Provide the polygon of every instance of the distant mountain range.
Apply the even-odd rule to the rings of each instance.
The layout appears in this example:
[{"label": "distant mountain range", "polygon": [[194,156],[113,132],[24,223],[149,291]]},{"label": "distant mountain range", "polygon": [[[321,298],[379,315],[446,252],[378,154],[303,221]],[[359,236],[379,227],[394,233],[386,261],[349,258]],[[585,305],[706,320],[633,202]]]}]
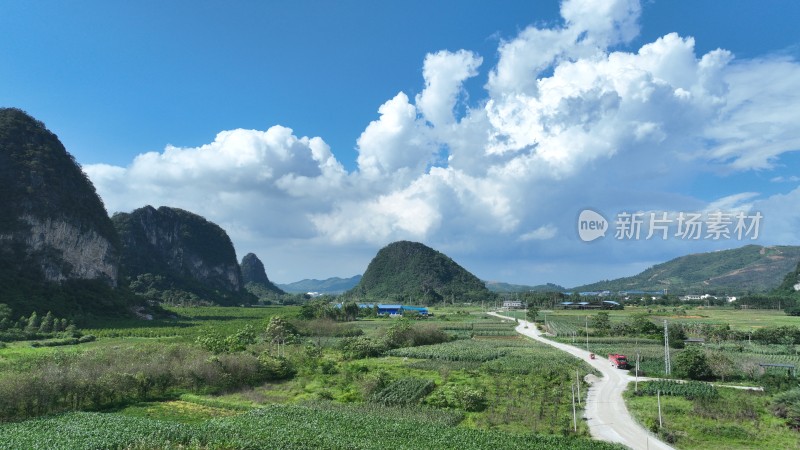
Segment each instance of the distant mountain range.
[{"label": "distant mountain range", "polygon": [[288,293],[300,293],[317,292],[321,294],[339,294],[348,291],[358,284],[362,277],[361,275],[357,275],[349,278],[332,277],[324,280],[312,279],[308,279],[286,284],[276,284],[279,288]]},{"label": "distant mountain range", "polygon": [[563,292],[567,290],[564,287],[556,284],[550,283],[539,285],[529,286],[531,285],[522,285],[493,281],[486,281],[485,284],[490,291],[499,293],[522,292]]},{"label": "distant mountain range", "polygon": [[800,246],[770,246],[748,245],[735,249],[686,255],[652,267],[634,276],[602,281],[573,288],[572,291],[628,291],[632,290],[655,291],[666,289],[672,294],[707,293],[734,294],[757,293],[767,293],[781,285],[788,273],[794,271],[800,260]]},{"label": "distant mountain range", "polygon": [[[523,292],[610,291],[661,291],[665,289],[671,294],[710,293],[729,294],[768,293],[783,285],[784,291],[794,290],[794,284],[800,285],[800,274],[787,278],[788,273],[800,272],[800,246],[768,246],[748,245],[735,249],[686,255],[654,266],[636,275],[612,280],[606,280],[570,288],[551,283],[539,285],[524,285],[493,281],[483,281],[489,291],[496,293]],[[323,280],[308,279],[288,284],[278,284],[280,288],[289,293],[316,292],[330,294],[338,294],[351,290],[360,283],[361,275],[345,279],[336,277]],[[404,264],[401,258],[384,265]]]},{"label": "distant mountain range", "polygon": [[[270,282],[263,265],[256,255],[248,253],[239,265],[231,240],[224,229],[194,213],[175,208],[147,206],[109,218],[95,188],[59,140],[43,124],[17,108],[0,108],[0,204],[4,208],[0,218],[0,303],[9,306],[16,317],[34,312],[72,318],[128,315],[155,302],[174,304],[214,303],[222,305],[236,305],[280,298],[284,293]],[[385,246],[371,261],[364,274],[348,278],[308,279],[278,286],[288,293],[320,292],[369,301],[436,303],[481,301],[500,292],[564,291],[564,287],[552,284],[531,286],[481,281],[444,254],[417,242],[400,241]],[[657,291],[665,289],[674,294],[703,293],[731,294],[760,293],[800,296],[800,246],[769,246],[750,245],[735,249],[687,255],[654,266],[637,275],[574,287],[572,291]]]}]

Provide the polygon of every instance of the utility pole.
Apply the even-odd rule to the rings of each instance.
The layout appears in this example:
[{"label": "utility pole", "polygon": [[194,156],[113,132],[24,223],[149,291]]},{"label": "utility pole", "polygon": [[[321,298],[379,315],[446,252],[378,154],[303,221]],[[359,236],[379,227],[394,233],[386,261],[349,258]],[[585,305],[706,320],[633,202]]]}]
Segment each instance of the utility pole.
[{"label": "utility pole", "polygon": [[657,393],[658,410],[659,422],[659,428],[662,428],[663,426],[661,409],[660,396],[660,390],[658,390]]},{"label": "utility pole", "polygon": [[668,334],[668,327],[667,320],[664,320],[664,347],[665,351],[664,355],[665,361],[665,374],[670,376],[671,372],[671,367],[669,347]]},{"label": "utility pole", "polygon": [[589,351],[588,334],[588,316],[586,316],[585,319],[585,324],[586,342],[586,349],[587,353]]},{"label": "utility pole", "polygon": [[637,350],[637,355],[635,371],[635,392],[638,392],[638,377],[639,369],[640,355]]},{"label": "utility pole", "polygon": [[579,371],[580,370],[576,369],[576,384],[577,388],[578,404],[581,405],[582,403],[580,392],[580,384]]},{"label": "utility pole", "polygon": [[576,415],[575,398],[575,386],[571,384],[572,390],[572,401],[573,417],[574,431],[577,432],[577,419]]}]

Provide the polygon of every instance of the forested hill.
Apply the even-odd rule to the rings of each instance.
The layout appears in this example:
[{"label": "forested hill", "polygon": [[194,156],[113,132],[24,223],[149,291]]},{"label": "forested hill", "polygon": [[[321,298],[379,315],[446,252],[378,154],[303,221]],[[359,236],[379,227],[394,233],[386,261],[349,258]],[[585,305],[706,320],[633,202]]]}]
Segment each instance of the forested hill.
[{"label": "forested hill", "polygon": [[788,273],[784,278],[782,283],[773,292],[773,294],[778,295],[791,296],[800,299],[800,261],[796,268]]},{"label": "forested hill", "polygon": [[317,292],[323,294],[339,294],[348,291],[357,285],[361,279],[361,275],[358,275],[348,278],[333,277],[322,280],[314,279],[308,279],[286,284],[278,284],[278,287],[289,293],[300,293]]},{"label": "forested hill", "polygon": [[459,265],[447,256],[420,243],[405,241],[399,241],[391,244],[380,250],[368,266],[358,285],[346,294],[348,296],[361,299],[372,299],[377,301],[418,303],[431,304],[444,301],[451,302],[480,301],[493,296],[482,281]]},{"label": "forested hill", "polygon": [[243,257],[240,265],[242,274],[242,280],[246,289],[251,293],[260,298],[268,298],[272,296],[285,294],[286,293],[269,280],[264,266],[261,260],[253,253],[249,253]]},{"label": "forested hill", "polygon": [[111,217],[122,241],[122,271],[126,281],[136,293],[152,299],[168,303],[179,303],[208,301],[224,305],[231,305],[251,302],[253,297],[243,289],[242,275],[231,240],[222,228],[198,215],[178,208],[145,206],[130,213],[118,213]]},{"label": "forested hill", "polygon": [[0,108],[0,228],[0,302],[10,305],[15,316],[36,311],[43,316],[48,310],[59,316],[77,318],[85,314],[116,314],[124,312],[126,302],[114,288],[118,282],[118,238],[95,188],[57,137],[39,121],[17,108]]},{"label": "forested hill", "polygon": [[633,290],[654,291],[668,288],[670,293],[678,294],[701,293],[741,294],[748,293],[766,293],[780,285],[788,272],[794,270],[800,260],[800,246],[769,246],[748,245],[735,249],[686,255],[652,267],[635,276],[599,282],[572,288],[576,291],[626,291]]},{"label": "forested hill", "polygon": [[565,287],[551,283],[540,285],[520,285],[494,281],[487,281],[485,283],[488,289],[493,292],[503,293],[526,292],[562,292],[566,291]]}]

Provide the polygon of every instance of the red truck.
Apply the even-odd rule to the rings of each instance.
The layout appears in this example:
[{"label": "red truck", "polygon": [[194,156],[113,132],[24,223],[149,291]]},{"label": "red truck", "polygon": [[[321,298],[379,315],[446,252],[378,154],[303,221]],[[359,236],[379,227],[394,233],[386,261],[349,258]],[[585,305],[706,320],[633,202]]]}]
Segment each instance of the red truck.
[{"label": "red truck", "polygon": [[628,362],[625,355],[619,354],[609,354],[608,357],[610,362],[616,367],[620,369],[628,369]]}]

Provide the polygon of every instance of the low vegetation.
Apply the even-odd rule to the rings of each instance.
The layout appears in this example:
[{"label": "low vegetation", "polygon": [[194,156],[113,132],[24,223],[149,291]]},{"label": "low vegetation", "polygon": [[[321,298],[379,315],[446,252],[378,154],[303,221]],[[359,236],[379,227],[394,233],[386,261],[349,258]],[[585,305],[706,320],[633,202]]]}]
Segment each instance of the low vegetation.
[{"label": "low vegetation", "polygon": [[179,423],[113,414],[76,413],[0,426],[0,441],[11,448],[42,449],[50,450],[61,449],[129,448],[134,449],[218,448],[235,449],[264,448],[299,449],[317,448],[326,449],[414,449],[427,448],[464,450],[493,448],[514,449],[528,449],[532,448],[576,450],[593,449],[619,449],[615,445],[567,437],[510,433],[444,425],[438,421],[422,420],[413,412],[406,417],[394,413],[388,422],[379,409],[367,414],[359,409],[310,407],[295,405],[272,405],[240,415],[209,420],[199,424]]},{"label": "low vegetation", "polygon": [[[21,448],[112,448],[125,437],[127,448],[248,448],[258,442],[285,448],[441,448],[516,448],[524,442],[538,442],[541,448],[605,448],[588,439],[588,428],[582,420],[573,431],[571,396],[577,379],[582,400],[588,388],[581,379],[592,370],[584,363],[514,333],[515,321],[503,321],[466,308],[433,309],[434,317],[409,319],[316,315],[304,319],[301,307],[238,308],[194,307],[167,309],[174,318],[132,323],[121,320],[102,328],[77,330],[98,339],[78,346],[32,348],[30,342],[13,342],[0,351],[0,413],[4,420],[25,421],[0,425],[0,442],[20,443]],[[778,448],[797,436],[797,384],[784,374],[742,369],[739,360],[757,361],[769,358],[795,358],[792,328],[762,329],[756,334],[716,324],[707,327],[693,323],[688,312],[679,323],[686,336],[711,335],[706,345],[672,349],[673,374],[682,370],[684,358],[699,378],[765,385],[767,392],[733,391],[698,382],[640,382],[638,392],[628,394],[632,412],[642,423],[679,448],[733,448],[754,437]],[[645,375],[663,375],[663,343],[655,333],[659,312],[612,311],[587,318],[570,311],[559,313],[541,309],[537,319],[559,333],[558,340],[584,346],[599,354],[618,352],[639,356]],[[69,427],[56,443],[46,435],[46,427]],[[612,330],[627,321],[625,328],[644,331],[615,336]],[[662,425],[657,425],[657,392],[662,403]],[[694,422],[681,420],[678,413],[701,418]],[[729,339],[746,336],[750,343]]]}]

